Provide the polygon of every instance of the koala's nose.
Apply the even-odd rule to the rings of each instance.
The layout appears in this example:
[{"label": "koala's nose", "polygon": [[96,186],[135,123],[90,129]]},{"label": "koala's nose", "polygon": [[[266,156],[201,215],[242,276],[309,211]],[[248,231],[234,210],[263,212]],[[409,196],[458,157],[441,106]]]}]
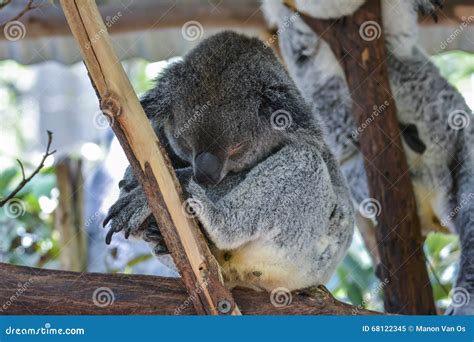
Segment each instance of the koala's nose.
[{"label": "koala's nose", "polygon": [[197,182],[203,184],[216,184],[220,181],[222,168],[222,163],[219,158],[211,153],[207,152],[203,152],[196,156],[194,166],[194,176]]}]

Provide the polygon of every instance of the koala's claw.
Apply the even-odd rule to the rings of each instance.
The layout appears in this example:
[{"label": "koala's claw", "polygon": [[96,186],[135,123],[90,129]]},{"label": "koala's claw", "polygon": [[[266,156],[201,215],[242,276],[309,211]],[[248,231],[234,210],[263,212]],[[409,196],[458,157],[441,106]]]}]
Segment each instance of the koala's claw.
[{"label": "koala's claw", "polygon": [[106,243],[110,244],[113,234],[118,232],[123,231],[126,239],[130,236],[130,234],[139,236],[146,228],[145,223],[150,216],[151,212],[147,203],[145,196],[140,186],[127,193],[122,192],[119,198],[111,207],[103,223],[104,228],[109,224],[110,228],[106,236]]},{"label": "koala's claw", "polygon": [[105,240],[106,244],[109,245],[110,245],[112,238],[112,237],[115,232],[116,231],[112,228],[111,227],[107,233]]},{"label": "koala's claw", "polygon": [[170,254],[162,235],[152,215],[144,222],[143,226],[146,227],[143,231],[142,238],[144,241],[150,243],[153,247],[153,253],[156,255]]},{"label": "koala's claw", "polygon": [[112,218],[113,218],[114,214],[109,211],[108,215],[104,218],[102,225],[102,226],[104,229]]},{"label": "koala's claw", "polygon": [[[102,224],[104,228],[110,223],[110,227],[107,233],[105,241],[108,246],[112,239],[114,233],[120,232],[123,228],[122,224],[118,224],[118,219],[120,215],[121,210],[125,208],[125,202],[123,199],[119,198],[110,209]],[[128,238],[129,234],[129,230],[125,228],[125,238]]]}]

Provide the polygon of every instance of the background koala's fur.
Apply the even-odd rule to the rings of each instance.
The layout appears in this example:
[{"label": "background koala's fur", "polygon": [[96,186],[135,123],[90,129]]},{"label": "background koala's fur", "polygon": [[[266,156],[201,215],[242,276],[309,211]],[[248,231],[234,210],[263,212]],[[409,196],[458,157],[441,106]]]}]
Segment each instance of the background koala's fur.
[{"label": "background koala's fur", "polygon": [[[352,202],[347,188],[333,156],[325,144],[318,120],[311,113],[288,75],[271,51],[261,41],[225,31],[204,41],[181,61],[172,65],[159,77],[156,87],[149,91],[142,100],[143,107],[161,141],[166,147],[185,190],[192,199],[189,203],[195,211],[207,235],[215,246],[213,250],[223,268],[225,280],[230,287],[238,285],[269,290],[282,286],[290,290],[303,288],[327,282],[350,244],[354,227]],[[156,253],[167,252],[155,223],[152,218],[142,189],[134,178],[129,167],[120,185],[121,191],[120,198],[111,208],[105,223],[111,222],[108,241],[117,230],[139,235],[156,244]],[[204,151],[220,157],[224,164],[217,185],[201,185],[189,178],[198,171],[195,156]],[[278,125],[286,120],[287,125],[283,128]]]},{"label": "background koala's fur", "polygon": [[[417,14],[415,9],[420,9],[427,13],[432,12],[440,1],[416,0],[382,0],[382,13],[385,37],[388,53],[387,63],[391,88],[396,102],[405,150],[416,195],[418,210],[423,230],[443,229],[440,222],[459,235],[462,251],[459,274],[456,285],[467,290],[471,297],[470,304],[451,308],[449,312],[457,314],[474,314],[474,178],[472,174],[474,167],[474,122],[461,129],[452,129],[461,119],[473,121],[471,111],[460,94],[440,75],[438,70],[417,45]],[[297,17],[278,1],[268,0],[263,6],[270,23],[279,25],[279,42],[282,54],[290,73],[306,100],[311,104],[314,115],[321,117],[328,130],[328,144],[340,163],[356,205],[369,196],[363,158],[358,148],[357,128],[351,112],[351,101],[343,72],[328,45]],[[328,0],[315,2],[296,0],[297,6],[306,13],[318,18],[339,17],[352,13],[365,1]],[[372,227],[372,223],[359,217],[357,223],[365,229]]]}]

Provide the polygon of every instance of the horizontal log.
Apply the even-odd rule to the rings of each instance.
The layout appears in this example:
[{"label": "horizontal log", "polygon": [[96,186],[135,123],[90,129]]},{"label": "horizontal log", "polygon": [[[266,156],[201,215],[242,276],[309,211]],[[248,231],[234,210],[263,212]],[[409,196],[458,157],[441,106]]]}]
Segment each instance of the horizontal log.
[{"label": "horizontal log", "polygon": [[[33,268],[0,263],[0,315],[195,315],[195,311],[181,279],[139,275],[88,273],[71,272]],[[380,313],[358,308],[338,301],[322,288],[310,293],[291,293],[291,304],[276,307],[289,302],[289,294],[283,292],[274,295],[273,300],[277,306],[272,303],[271,294],[245,289],[234,289],[233,294],[243,314],[249,315],[376,315]]]}]

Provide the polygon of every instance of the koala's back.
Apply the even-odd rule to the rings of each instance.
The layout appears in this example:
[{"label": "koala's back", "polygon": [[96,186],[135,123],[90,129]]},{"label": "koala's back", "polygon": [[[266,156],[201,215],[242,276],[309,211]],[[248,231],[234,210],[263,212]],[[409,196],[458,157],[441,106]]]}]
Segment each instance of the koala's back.
[{"label": "koala's back", "polygon": [[[280,286],[292,290],[326,283],[343,257],[351,241],[354,226],[352,208],[348,192],[337,169],[332,169],[315,147],[307,144],[290,144],[257,165],[246,175],[249,198],[242,192],[238,192],[240,197],[233,203],[235,210],[246,210],[248,216],[252,217],[255,230],[260,231],[259,236],[238,248],[228,251],[220,250],[214,247],[213,251],[222,267],[226,282],[230,287],[241,286],[270,290]],[[232,191],[222,199],[232,195]]]}]

